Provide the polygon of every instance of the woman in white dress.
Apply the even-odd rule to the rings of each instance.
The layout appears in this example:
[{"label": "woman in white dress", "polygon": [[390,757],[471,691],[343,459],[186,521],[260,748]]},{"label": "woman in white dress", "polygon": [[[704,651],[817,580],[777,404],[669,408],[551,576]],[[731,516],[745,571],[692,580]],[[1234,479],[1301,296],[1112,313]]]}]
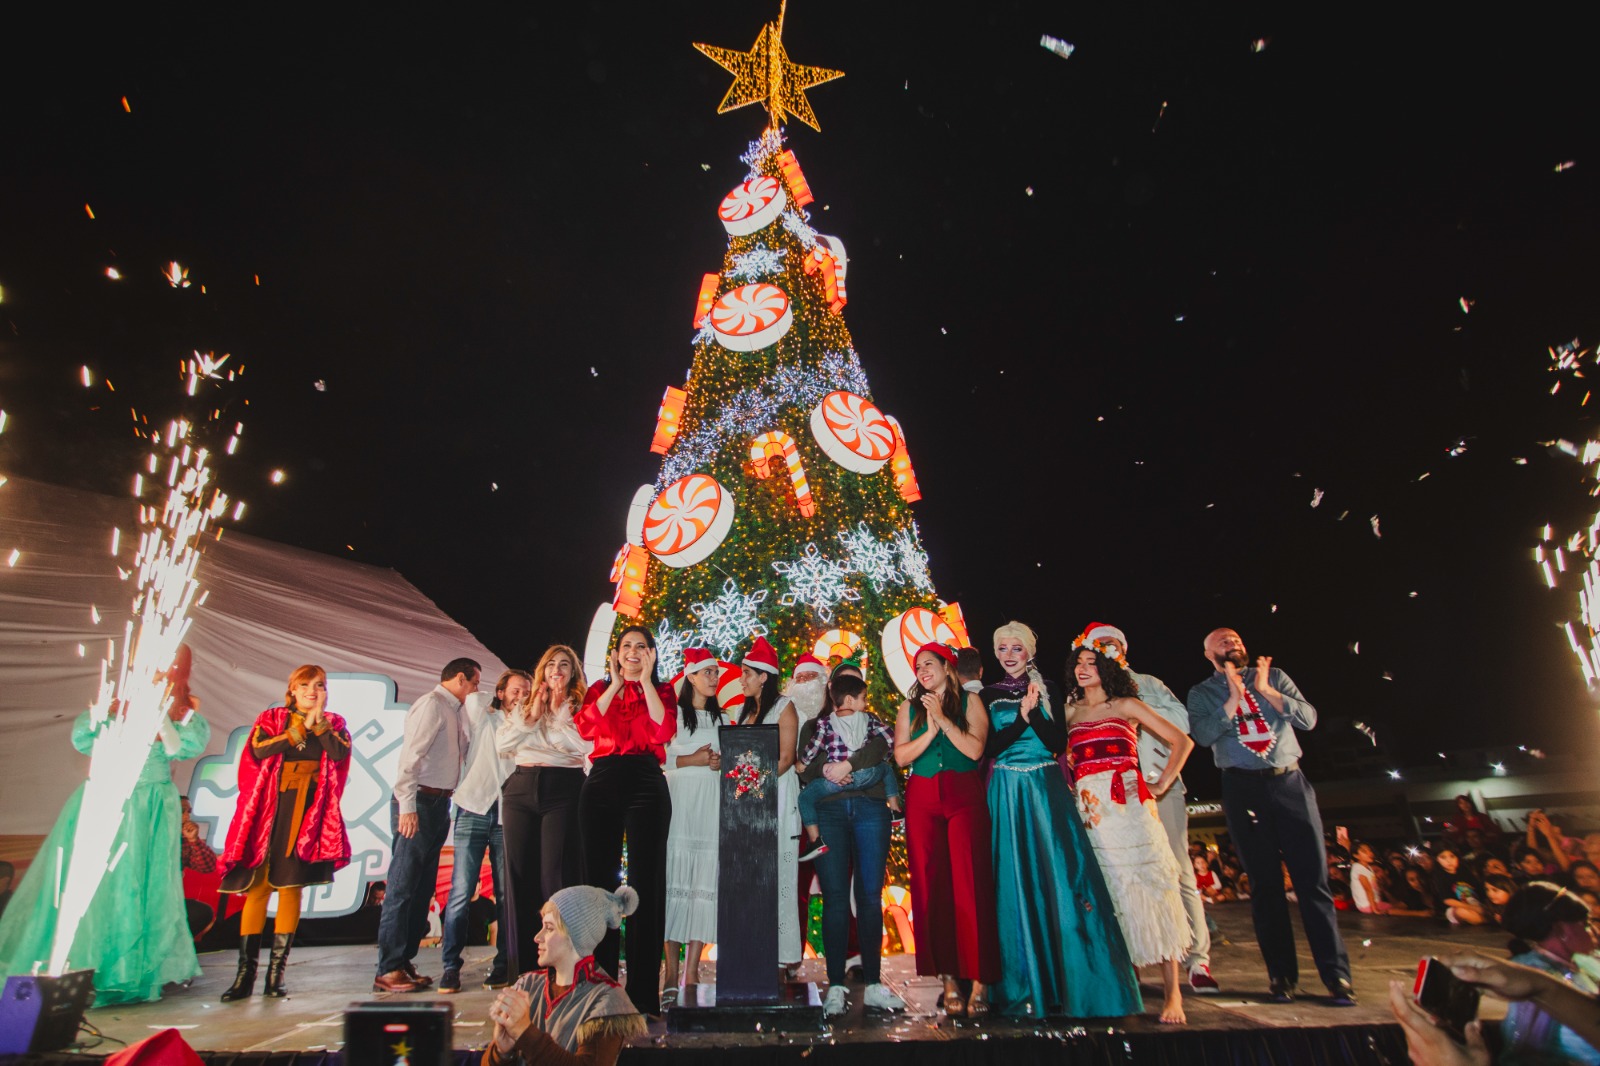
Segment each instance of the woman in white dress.
[{"label": "woman in white dress", "polygon": [[[1192,939],[1179,888],[1180,871],[1158,815],[1156,800],[1174,784],[1195,742],[1137,698],[1138,688],[1126,669],[1119,645],[1081,637],[1075,642],[1069,700],[1065,709],[1078,810],[1104,874],[1133,965],[1161,965],[1165,1000],[1158,1020],[1166,1025],[1186,1022],[1178,977],[1180,960],[1185,957]],[[1164,773],[1153,785],[1147,785],[1138,765],[1139,729],[1148,729],[1172,750]]]},{"label": "woman in white dress", "polygon": [[741,664],[741,680],[745,701],[737,725],[774,724],[779,725],[778,808],[777,852],[779,961],[788,977],[789,968],[799,964],[802,956],[797,897],[798,867],[798,840],[801,830],[798,806],[799,785],[794,767],[799,727],[798,713],[792,702],[777,693],[779,666],[776,651],[764,637],[758,637]]},{"label": "woman in white dress", "polygon": [[680,948],[688,947],[682,978],[687,985],[700,984],[699,966],[704,944],[716,941],[718,860],[720,828],[720,750],[718,729],[723,719],[716,695],[720,672],[717,657],[705,648],[685,649],[684,678],[677,705],[680,723],[667,747],[665,775],[673,805],[667,846],[666,939],[666,964],[663,1009],[677,1004]]}]

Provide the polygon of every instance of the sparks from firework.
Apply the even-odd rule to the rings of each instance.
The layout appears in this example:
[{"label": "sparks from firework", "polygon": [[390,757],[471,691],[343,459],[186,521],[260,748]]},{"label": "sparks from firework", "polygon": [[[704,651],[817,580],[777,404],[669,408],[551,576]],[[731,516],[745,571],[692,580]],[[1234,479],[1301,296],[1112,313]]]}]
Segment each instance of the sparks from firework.
[{"label": "sparks from firework", "polygon": [[164,276],[171,286],[175,288],[187,288],[191,286],[188,276],[188,269],[183,267],[176,261],[170,261],[164,272]]},{"label": "sparks from firework", "polygon": [[[96,732],[81,806],[86,815],[78,820],[64,876],[58,887],[58,919],[47,972],[62,973],[70,966],[68,955],[80,923],[102,880],[120,857],[111,854],[127,801],[172,706],[172,695],[163,682],[191,625],[190,610],[202,596],[196,575],[200,543],[208,528],[229,506],[229,498],[215,486],[209,451],[197,442],[199,426],[182,419],[171,422],[165,432],[150,431],[150,467],[166,470],[164,502],[139,502],[140,528],[133,568],[132,614],[119,641],[110,641],[101,666],[99,688],[91,707],[91,723]],[[186,363],[185,376],[202,373],[197,359]],[[159,482],[154,478],[148,483],[159,491]]]}]

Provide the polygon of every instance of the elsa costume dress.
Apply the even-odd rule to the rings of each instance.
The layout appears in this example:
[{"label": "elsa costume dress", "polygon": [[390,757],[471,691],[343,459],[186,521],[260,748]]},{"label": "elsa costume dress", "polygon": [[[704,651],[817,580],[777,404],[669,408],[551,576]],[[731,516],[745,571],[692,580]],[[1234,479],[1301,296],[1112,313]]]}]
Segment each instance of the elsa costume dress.
[{"label": "elsa costume dress", "polygon": [[1143,1005],[1136,977],[1103,873],[1075,806],[1073,793],[1056,759],[1067,743],[1060,696],[1052,683],[1028,720],[1019,713],[1029,679],[1009,677],[979,692],[991,719],[987,752],[993,763],[987,795],[992,827],[992,847],[1003,976],[989,991],[995,1009],[1010,1016],[1120,1017],[1140,1013]]},{"label": "elsa costume dress", "polygon": [[[201,973],[186,916],[180,864],[182,816],[179,793],[172,781],[170,763],[194,758],[204,750],[210,735],[210,724],[196,712],[181,724],[162,718],[161,737],[151,744],[111,846],[112,868],[103,878],[75,934],[67,957],[70,969],[94,969],[95,1006],[159,1000],[165,984],[193,980]],[[0,978],[47,968],[57,927],[56,890],[65,873],[80,816],[85,783],[70,796],[0,920]],[[105,720],[95,724],[86,710],[74,723],[71,739],[76,750],[89,755]],[[87,812],[89,817],[104,818],[109,812]]]}]

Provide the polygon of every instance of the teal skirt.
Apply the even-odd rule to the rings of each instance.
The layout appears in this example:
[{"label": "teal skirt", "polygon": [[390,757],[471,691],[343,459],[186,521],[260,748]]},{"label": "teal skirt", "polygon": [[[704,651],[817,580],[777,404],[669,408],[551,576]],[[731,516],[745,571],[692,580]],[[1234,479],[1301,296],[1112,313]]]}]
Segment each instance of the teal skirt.
[{"label": "teal skirt", "polygon": [[993,1006],[1006,1015],[1029,1017],[1122,1017],[1142,1012],[1141,995],[1109,892],[1060,767],[1054,762],[1018,771],[997,763],[988,785],[997,907],[1004,978],[990,990]]}]

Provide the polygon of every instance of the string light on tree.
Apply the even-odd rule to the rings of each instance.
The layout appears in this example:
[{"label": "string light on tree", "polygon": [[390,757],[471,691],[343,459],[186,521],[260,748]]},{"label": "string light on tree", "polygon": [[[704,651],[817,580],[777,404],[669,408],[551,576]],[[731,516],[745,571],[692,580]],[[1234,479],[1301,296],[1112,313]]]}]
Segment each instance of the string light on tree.
[{"label": "string light on tree", "polygon": [[863,521],[853,529],[839,531],[837,537],[848,554],[850,569],[868,579],[875,591],[880,591],[893,584],[902,584],[906,581],[897,561],[898,554],[895,545],[881,541]]},{"label": "string light on tree", "polygon": [[758,279],[786,272],[783,252],[768,249],[764,244],[758,244],[748,252],[735,254],[731,257],[733,265],[728,272],[729,279],[743,282],[752,282]]},{"label": "string light on tree", "polygon": [[710,647],[715,649],[724,657],[730,657],[740,646],[758,636],[767,636],[771,630],[761,621],[761,607],[768,598],[768,589],[760,588],[750,593],[743,593],[732,578],[727,578],[720,595],[712,601],[692,603],[690,609],[698,622],[698,636]]},{"label": "string light on tree", "polygon": [[848,566],[822,556],[815,543],[808,543],[798,558],[793,560],[776,560],[771,565],[776,572],[787,579],[787,589],[777,600],[781,606],[807,605],[826,623],[833,621],[833,608],[843,602],[859,602],[862,594],[848,584],[853,570]]},{"label": "string light on tree", "polygon": [[929,558],[921,543],[919,529],[914,521],[909,527],[899,530],[894,537],[895,550],[899,558],[900,567],[909,582],[921,591],[932,592],[934,588],[929,567]]}]

